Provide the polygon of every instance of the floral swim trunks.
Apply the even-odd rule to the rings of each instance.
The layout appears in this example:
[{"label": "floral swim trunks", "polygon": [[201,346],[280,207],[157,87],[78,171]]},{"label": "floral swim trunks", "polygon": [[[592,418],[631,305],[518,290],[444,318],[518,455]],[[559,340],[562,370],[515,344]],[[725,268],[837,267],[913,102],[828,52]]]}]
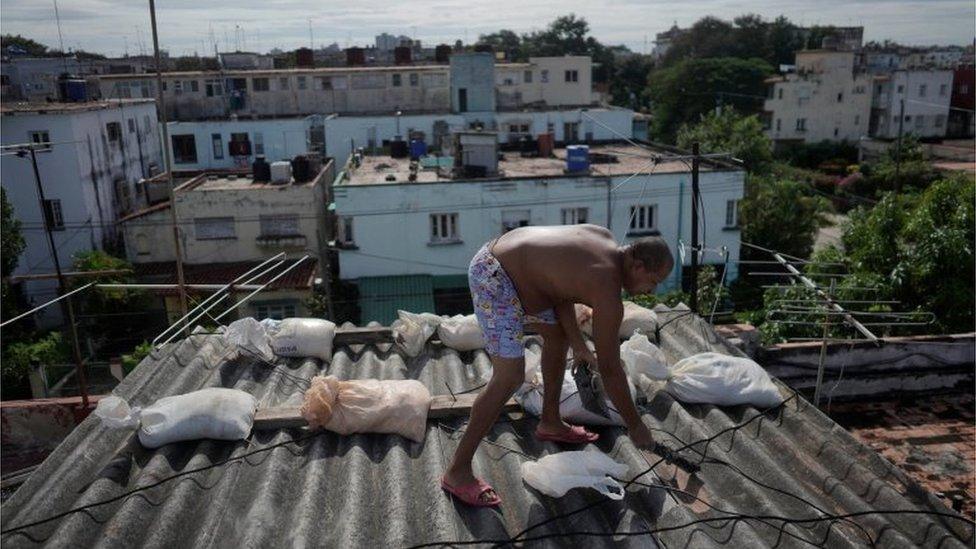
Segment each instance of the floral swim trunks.
[{"label": "floral swim trunks", "polygon": [[483,246],[473,258],[469,267],[469,286],[471,291],[475,314],[484,335],[486,352],[490,355],[505,358],[519,358],[524,356],[524,325],[530,323],[557,324],[554,309],[548,309],[534,315],[526,314],[513,283],[500,263],[490,250],[491,241]]}]

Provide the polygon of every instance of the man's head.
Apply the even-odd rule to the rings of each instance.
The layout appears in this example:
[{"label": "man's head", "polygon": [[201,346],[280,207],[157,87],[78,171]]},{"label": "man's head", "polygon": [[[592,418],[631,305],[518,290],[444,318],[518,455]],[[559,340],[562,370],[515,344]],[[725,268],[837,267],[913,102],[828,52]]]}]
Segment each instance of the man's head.
[{"label": "man's head", "polygon": [[674,265],[674,259],[666,242],[661,237],[653,236],[639,239],[624,248],[623,273],[623,287],[631,295],[650,293],[668,276]]}]

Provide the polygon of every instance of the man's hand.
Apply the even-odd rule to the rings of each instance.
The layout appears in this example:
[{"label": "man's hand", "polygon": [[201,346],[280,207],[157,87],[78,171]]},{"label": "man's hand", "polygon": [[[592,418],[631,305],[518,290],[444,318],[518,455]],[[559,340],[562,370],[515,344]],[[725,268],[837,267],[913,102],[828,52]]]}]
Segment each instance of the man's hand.
[{"label": "man's hand", "polygon": [[585,363],[591,366],[595,370],[598,364],[595,354],[586,347],[573,348],[573,358],[574,366],[581,363]]},{"label": "man's hand", "polygon": [[638,424],[631,426],[628,430],[628,434],[635,446],[640,449],[650,450],[655,446],[651,432],[645,424],[642,421]]}]

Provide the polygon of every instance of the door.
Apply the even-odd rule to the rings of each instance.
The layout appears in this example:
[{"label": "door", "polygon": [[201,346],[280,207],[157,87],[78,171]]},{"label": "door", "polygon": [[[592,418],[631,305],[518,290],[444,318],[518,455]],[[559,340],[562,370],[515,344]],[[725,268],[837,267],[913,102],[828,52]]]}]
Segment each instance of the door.
[{"label": "door", "polygon": [[466,88],[459,88],[458,92],[459,112],[468,112],[467,96],[467,92]]}]

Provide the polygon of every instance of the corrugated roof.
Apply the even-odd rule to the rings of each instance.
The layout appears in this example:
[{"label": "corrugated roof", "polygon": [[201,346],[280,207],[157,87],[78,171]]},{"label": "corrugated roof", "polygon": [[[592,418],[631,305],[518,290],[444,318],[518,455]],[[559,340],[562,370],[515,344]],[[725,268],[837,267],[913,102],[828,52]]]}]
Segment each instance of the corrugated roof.
[{"label": "corrugated roof", "polygon": [[[726,514],[653,488],[632,487],[621,502],[606,500],[592,491],[575,489],[562,498],[548,498],[525,486],[520,477],[521,463],[564,449],[552,443],[539,443],[532,435],[536,420],[515,415],[497,422],[475,456],[474,470],[495,486],[504,500],[500,511],[467,508],[451,501],[437,484],[457,445],[455,429],[463,427],[462,419],[429,423],[423,443],[385,435],[340,436],[326,431],[311,437],[303,430],[260,431],[241,442],[196,441],[172,444],[156,450],[143,449],[130,433],[106,430],[94,416],[85,420],[1,508],[5,546],[181,546],[258,547],[269,546],[398,547],[431,542],[507,540],[530,526],[597,502],[596,507],[548,523],[531,531],[529,536],[562,535],[530,546],[599,546],[730,547],[807,546],[794,535],[828,547],[864,546],[867,542],[860,531],[844,523],[811,522],[779,528],[781,522],[718,520]],[[676,484],[724,511],[757,515],[813,518],[820,515],[800,499],[836,514],[893,509],[952,513],[911,479],[800,398],[740,430],[728,429],[758,414],[754,408],[680,404],[663,392],[651,392],[641,415],[666,445],[679,446],[667,431],[687,442],[723,433],[707,446],[695,446],[708,456],[695,477],[677,475]],[[216,336],[196,336],[146,359],[114,392],[136,405],[146,405],[162,397],[208,387],[233,387],[254,394],[262,407],[297,403],[302,387],[295,380],[324,372],[343,378],[419,379],[436,395],[476,387],[488,379],[491,368],[484,352],[459,353],[432,343],[413,360],[383,346],[339,346],[330,366],[314,360],[281,360],[276,368],[245,358],[237,358]],[[880,547],[972,547],[973,529],[956,520],[925,515],[867,515],[855,519]],[[661,346],[670,360],[707,350],[738,354],[699,318],[680,312],[661,312],[661,321],[675,320],[662,329]],[[630,466],[630,475],[646,469],[647,462],[620,428],[603,428],[599,442],[584,449],[603,452]],[[147,487],[136,494],[13,533],[10,529],[88,504],[110,500],[138,487]],[[195,471],[241,454],[299,440],[212,468]],[[673,476],[671,465],[656,469],[666,481]],[[623,534],[649,529],[661,530],[652,536]],[[681,525],[704,518],[715,519],[686,528]]]},{"label": "corrugated roof", "polygon": [[364,323],[373,321],[388,325],[397,318],[397,310],[420,311],[434,311],[432,275],[397,275],[395,276],[364,277],[358,278],[360,317]]}]

